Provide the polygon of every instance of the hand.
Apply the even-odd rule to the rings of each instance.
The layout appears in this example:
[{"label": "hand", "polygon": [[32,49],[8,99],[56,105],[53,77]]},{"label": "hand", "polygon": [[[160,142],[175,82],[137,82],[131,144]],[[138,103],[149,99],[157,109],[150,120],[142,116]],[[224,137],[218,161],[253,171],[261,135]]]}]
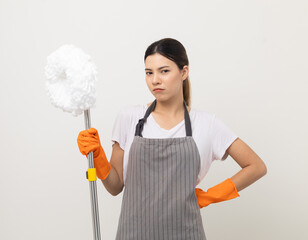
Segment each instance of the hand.
[{"label": "hand", "polygon": [[80,152],[84,155],[88,155],[90,153],[89,152],[93,151],[93,154],[94,166],[96,169],[97,177],[103,180],[107,178],[111,169],[111,166],[105,154],[104,150],[101,145],[99,136],[97,130],[94,128],[89,128],[91,129],[81,131],[78,136],[77,141]]},{"label": "hand", "polygon": [[227,179],[221,183],[213,187],[208,189],[205,193],[202,189],[198,188],[195,188],[195,192],[197,197],[199,208],[202,208],[207,206],[212,203],[215,203],[232,199],[240,196],[238,193],[236,188],[231,178]]}]

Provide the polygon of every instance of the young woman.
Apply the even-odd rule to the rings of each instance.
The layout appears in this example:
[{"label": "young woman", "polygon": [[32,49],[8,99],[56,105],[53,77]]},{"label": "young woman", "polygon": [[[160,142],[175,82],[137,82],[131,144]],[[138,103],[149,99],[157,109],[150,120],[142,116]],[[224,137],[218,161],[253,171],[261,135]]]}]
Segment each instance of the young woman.
[{"label": "young woman", "polygon": [[[101,145],[97,130],[92,128],[80,132],[77,140],[80,151],[84,156],[93,150],[94,163],[98,176],[102,181],[107,190],[113,195],[117,195],[124,189],[120,218],[116,238],[120,240],[129,239],[174,239],[181,240],[206,239],[199,209],[213,203],[224,201],[238,197],[238,192],[245,188],[266,174],[266,166],[256,153],[213,114],[203,111],[199,111],[190,107],[190,91],[189,64],[185,48],[179,41],[171,38],[165,38],[151,44],[147,49],[144,57],[145,65],[146,83],[155,100],[151,103],[123,108],[118,115],[112,132],[113,149],[111,158],[109,162]],[[194,187],[205,177],[213,160],[225,160],[229,154],[242,168],[238,173],[206,191]]]}]

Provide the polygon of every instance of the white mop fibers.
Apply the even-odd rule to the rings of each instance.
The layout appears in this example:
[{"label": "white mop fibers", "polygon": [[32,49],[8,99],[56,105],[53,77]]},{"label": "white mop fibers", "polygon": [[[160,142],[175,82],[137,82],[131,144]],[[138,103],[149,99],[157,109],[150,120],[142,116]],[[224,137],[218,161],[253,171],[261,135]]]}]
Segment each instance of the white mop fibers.
[{"label": "white mop fibers", "polygon": [[68,44],[62,46],[52,53],[47,58],[47,64],[45,67],[45,75],[47,79],[45,87],[47,94],[50,98],[52,104],[66,112],[70,112],[75,116],[82,114],[84,110],[86,110],[94,106],[96,100],[95,95],[95,83],[97,80],[97,72],[96,65],[91,61],[91,57],[83,52],[80,48]]}]

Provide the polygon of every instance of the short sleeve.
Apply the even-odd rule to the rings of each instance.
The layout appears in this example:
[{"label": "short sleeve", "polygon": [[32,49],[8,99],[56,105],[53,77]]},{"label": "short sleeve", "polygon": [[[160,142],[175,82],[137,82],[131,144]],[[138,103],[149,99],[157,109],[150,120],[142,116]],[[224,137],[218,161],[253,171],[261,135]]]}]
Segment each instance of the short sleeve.
[{"label": "short sleeve", "polygon": [[129,129],[129,122],[127,118],[128,117],[126,113],[125,109],[122,109],[117,115],[116,119],[113,126],[112,135],[111,141],[113,142],[112,145],[113,145],[116,140],[124,151],[125,147],[127,138],[127,132]]},{"label": "short sleeve", "polygon": [[212,161],[215,160],[224,160],[228,157],[228,153],[226,151],[228,148],[238,137],[229,127],[225,125],[223,121],[222,121],[214,115],[213,118],[211,131],[212,151]]}]

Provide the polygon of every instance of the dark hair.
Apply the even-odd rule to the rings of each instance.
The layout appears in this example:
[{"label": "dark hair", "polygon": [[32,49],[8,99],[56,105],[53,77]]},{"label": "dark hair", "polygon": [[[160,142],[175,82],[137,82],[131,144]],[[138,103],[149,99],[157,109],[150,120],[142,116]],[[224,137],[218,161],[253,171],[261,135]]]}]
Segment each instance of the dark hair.
[{"label": "dark hair", "polygon": [[[148,47],[145,53],[144,59],[144,63],[148,56],[153,54],[158,53],[171,60],[176,63],[176,64],[181,71],[185,65],[189,66],[189,63],[185,48],[184,47],[180,42],[175,39],[169,38],[163,38],[163,39],[156,41],[149,46]],[[187,106],[191,106],[191,102],[190,81],[189,76],[184,80],[183,87],[183,96],[185,103],[186,101]]]}]

